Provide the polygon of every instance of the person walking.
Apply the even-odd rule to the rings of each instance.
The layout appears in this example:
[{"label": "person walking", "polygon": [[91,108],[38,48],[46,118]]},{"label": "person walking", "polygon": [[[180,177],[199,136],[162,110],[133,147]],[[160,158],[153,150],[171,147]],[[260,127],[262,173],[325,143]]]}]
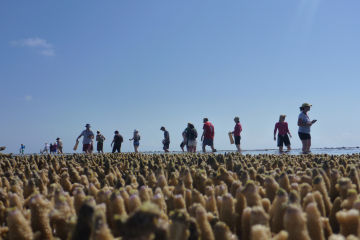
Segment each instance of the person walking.
[{"label": "person walking", "polygon": [[303,154],[307,154],[310,153],[311,141],[310,129],[311,127],[317,120],[310,120],[308,113],[309,112],[312,105],[308,103],[303,103],[301,107],[300,108],[301,113],[299,114],[298,121],[299,130],[298,131],[299,138],[301,139],[302,143],[302,150]]},{"label": "person walking", "polygon": [[50,143],[50,148],[49,146],[50,154],[54,153],[53,152],[53,150],[54,148],[52,143]]},{"label": "person walking", "polygon": [[215,132],[214,131],[214,127],[212,123],[210,122],[209,122],[208,118],[204,118],[203,121],[204,125],[203,126],[203,133],[201,137],[202,143],[202,149],[205,154],[206,150],[205,148],[206,146],[210,146],[212,150],[212,152],[216,152],[216,150],[214,147],[213,140],[214,142],[214,136]]},{"label": "person walking", "polygon": [[123,137],[118,133],[120,132],[116,130],[114,133],[115,134],[114,137],[113,142],[112,140],[111,146],[113,147],[112,152],[113,153],[115,153],[117,151],[119,154],[121,151],[121,145],[123,141]]},{"label": "person walking", "polygon": [[106,138],[99,132],[101,131],[97,131],[96,139],[97,143],[97,149],[98,153],[104,153],[103,150],[103,144]]},{"label": "person walking", "polygon": [[230,132],[234,135],[235,144],[238,152],[241,152],[240,141],[241,139],[242,125],[241,125],[239,117],[235,117],[234,120],[235,124],[234,131]]},{"label": "person walking", "polygon": [[133,144],[135,153],[138,153],[138,149],[140,142],[139,143],[140,139],[140,136],[138,130],[135,129],[133,134],[133,138],[132,138],[128,140],[131,141],[133,140]]},{"label": "person walking", "polygon": [[289,136],[292,137],[292,136],[288,128],[288,124],[289,123],[285,122],[286,115],[280,115],[279,120],[280,121],[275,124],[274,133],[274,139],[276,142],[276,134],[278,130],[277,143],[278,148],[279,146],[279,152],[282,153],[283,151],[283,146],[284,144],[289,152],[291,149],[291,145],[290,141]]},{"label": "person walking", "polygon": [[57,150],[58,154],[62,154],[63,152],[63,144],[62,140],[58,137],[56,140]]},{"label": "person walking", "polygon": [[44,148],[42,152],[44,155],[44,153],[48,154],[49,152],[49,145],[47,142],[44,144]]},{"label": "person walking", "polygon": [[163,149],[165,152],[169,152],[170,138],[169,133],[165,128],[163,125],[160,129],[161,130],[164,132],[164,139],[162,141],[163,145]]},{"label": "person walking", "polygon": [[193,124],[192,123],[188,123],[188,126],[186,130],[186,136],[187,142],[188,152],[195,153],[196,151],[197,143],[196,139],[198,136],[198,134]]},{"label": "person walking", "polygon": [[19,151],[20,154],[23,155],[25,150],[25,145],[23,144],[21,144]]},{"label": "person walking", "polygon": [[89,129],[91,128],[90,124],[86,124],[86,129],[80,134],[76,140],[78,142],[81,137],[83,137],[83,152],[88,153],[92,153],[93,149],[93,145],[94,133]]},{"label": "person walking", "polygon": [[57,152],[57,144],[55,141],[53,144],[53,154],[56,154]]},{"label": "person walking", "polygon": [[189,150],[189,148],[187,143],[187,139],[186,134],[187,136],[188,126],[182,133],[183,140],[180,145],[180,147],[182,150],[183,153],[184,151],[184,147],[186,146],[188,152]]}]

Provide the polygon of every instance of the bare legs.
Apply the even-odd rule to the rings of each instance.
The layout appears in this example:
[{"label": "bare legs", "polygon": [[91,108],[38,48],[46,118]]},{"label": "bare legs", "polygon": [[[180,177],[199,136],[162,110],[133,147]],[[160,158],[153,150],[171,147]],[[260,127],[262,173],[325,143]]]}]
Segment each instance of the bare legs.
[{"label": "bare legs", "polygon": [[[216,152],[216,150],[213,145],[210,145],[210,146],[212,150],[212,152]],[[205,153],[206,151],[205,147],[207,146],[203,144],[202,147],[203,152]]]},{"label": "bare legs", "polygon": [[188,152],[193,153],[197,152],[196,151],[196,146],[188,146],[187,150],[188,148]]},{"label": "bare legs", "polygon": [[[281,153],[285,152],[283,150],[283,146],[280,146],[279,148],[279,152]],[[287,146],[287,151],[290,151],[291,149],[291,145],[287,145],[286,148]]]},{"label": "bare legs", "polygon": [[241,151],[240,144],[237,144],[236,147],[238,152],[240,153]]},{"label": "bare legs", "polygon": [[302,144],[303,146],[302,148],[303,154],[307,154],[310,153],[311,141],[311,139],[305,139],[307,140],[302,140]]}]

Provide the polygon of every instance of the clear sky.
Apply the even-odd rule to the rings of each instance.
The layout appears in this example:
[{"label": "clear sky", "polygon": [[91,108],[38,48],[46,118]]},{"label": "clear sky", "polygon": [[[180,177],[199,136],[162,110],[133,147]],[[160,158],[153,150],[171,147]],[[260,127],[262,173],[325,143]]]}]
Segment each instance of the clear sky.
[{"label": "clear sky", "polygon": [[244,149],[276,148],[272,137],[274,125],[280,114],[286,114],[290,129],[293,134],[292,147],[300,147],[296,123],[300,105],[306,101],[314,105],[308,115],[319,120],[312,128],[313,147],[359,146],[360,126],[359,96],[360,82],[360,0],[257,0],[183,0],[179,1],[159,0],[92,0],[82,1],[64,0],[60,1],[48,0],[1,0],[0,5],[0,79],[1,87],[0,144],[8,147],[7,152],[17,152],[21,143],[26,145],[26,152],[38,152],[45,142],[54,142],[57,136],[63,139],[65,152],[71,152],[76,138],[89,122],[95,131],[100,129],[106,137],[105,150],[109,152],[114,130],[119,130],[124,137],[123,151],[130,151],[133,147],[128,140],[135,128],[139,129],[141,137],[140,150],[161,150],[162,133],[159,129],[163,125],[169,129],[171,140],[170,150],[179,150],[182,132],[188,122],[193,122],[201,135],[202,118],[207,117],[215,126],[215,147],[219,149],[234,149],[235,145],[230,145],[227,134],[234,126],[233,118],[238,115],[243,126],[242,145]]}]

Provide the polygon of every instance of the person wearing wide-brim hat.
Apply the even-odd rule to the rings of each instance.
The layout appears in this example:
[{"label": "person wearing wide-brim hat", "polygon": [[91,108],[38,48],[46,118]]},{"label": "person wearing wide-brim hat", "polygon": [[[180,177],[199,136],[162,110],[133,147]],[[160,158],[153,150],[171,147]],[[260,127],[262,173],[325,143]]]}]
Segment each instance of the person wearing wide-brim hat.
[{"label": "person wearing wide-brim hat", "polygon": [[[289,152],[291,149],[291,145],[290,141],[289,136],[292,137],[288,127],[288,123],[286,122],[285,121],[286,115],[280,115],[279,120],[280,121],[275,124],[274,133],[274,138],[275,142],[277,139],[277,145],[279,148],[279,152],[282,153],[283,151],[283,146],[284,144]],[[278,130],[278,135],[276,139],[276,134]]]},{"label": "person wearing wide-brim hat", "polygon": [[90,124],[87,124],[85,125],[86,129],[77,137],[76,141],[78,142],[81,137],[83,137],[83,152],[88,153],[92,153],[93,149],[93,145],[94,133],[89,129],[91,128]]},{"label": "person wearing wide-brim hat", "polygon": [[302,151],[305,155],[306,154],[310,153],[311,141],[310,129],[311,127],[317,120],[310,120],[308,113],[309,112],[312,105],[308,103],[303,103],[300,108],[301,113],[299,114],[298,121],[299,130],[298,131],[299,138],[301,139],[302,143]]}]

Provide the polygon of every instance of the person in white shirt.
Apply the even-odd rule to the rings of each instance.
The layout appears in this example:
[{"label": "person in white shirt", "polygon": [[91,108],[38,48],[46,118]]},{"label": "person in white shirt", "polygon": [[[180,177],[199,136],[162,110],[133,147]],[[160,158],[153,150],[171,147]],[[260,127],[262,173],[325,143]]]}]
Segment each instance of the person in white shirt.
[{"label": "person in white shirt", "polygon": [[86,124],[86,130],[85,130],[80,134],[76,140],[78,142],[81,137],[83,137],[83,152],[88,153],[92,153],[93,149],[93,144],[94,134],[90,129],[90,124]]}]

